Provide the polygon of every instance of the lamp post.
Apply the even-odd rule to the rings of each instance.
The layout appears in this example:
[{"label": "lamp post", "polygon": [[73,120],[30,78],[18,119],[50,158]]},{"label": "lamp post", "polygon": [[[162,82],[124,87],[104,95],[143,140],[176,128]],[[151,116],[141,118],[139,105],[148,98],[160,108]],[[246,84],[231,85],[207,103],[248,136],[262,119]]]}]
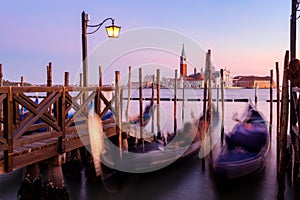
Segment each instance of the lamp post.
[{"label": "lamp post", "polygon": [[[87,36],[88,34],[92,34],[98,31],[105,22],[110,20],[113,23],[109,26],[106,26],[106,31],[109,38],[118,38],[119,36],[120,31],[121,27],[119,26],[114,25],[114,19],[112,18],[108,18],[104,19],[101,23],[94,25],[89,25],[88,23],[90,19],[90,16],[83,11],[82,14],[82,51],[83,71],[83,86],[86,87],[88,86],[88,67],[87,48]],[[95,28],[95,30],[91,32],[87,32],[87,29],[88,27]]]},{"label": "lamp post", "polygon": [[292,0],[291,14],[290,25],[290,59],[292,59],[296,58],[296,30],[297,13],[299,5],[299,0]]}]

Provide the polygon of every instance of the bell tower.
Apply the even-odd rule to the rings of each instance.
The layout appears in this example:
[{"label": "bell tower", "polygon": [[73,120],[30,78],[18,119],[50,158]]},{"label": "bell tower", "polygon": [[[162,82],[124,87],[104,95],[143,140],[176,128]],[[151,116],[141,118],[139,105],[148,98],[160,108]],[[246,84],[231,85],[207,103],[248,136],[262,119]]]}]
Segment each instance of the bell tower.
[{"label": "bell tower", "polygon": [[186,77],[187,75],[187,65],[185,53],[184,44],[183,45],[180,58],[180,76],[182,77]]}]

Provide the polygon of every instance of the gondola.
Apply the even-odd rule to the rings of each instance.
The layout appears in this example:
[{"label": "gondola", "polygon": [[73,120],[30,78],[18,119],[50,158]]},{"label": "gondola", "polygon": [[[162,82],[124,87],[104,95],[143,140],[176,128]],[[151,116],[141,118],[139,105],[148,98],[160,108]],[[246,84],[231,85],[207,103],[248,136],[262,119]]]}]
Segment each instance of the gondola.
[{"label": "gondola", "polygon": [[261,112],[250,102],[244,114],[244,119],[243,119],[235,125],[231,132],[225,136],[225,145],[223,146],[219,155],[213,162],[213,169],[215,173],[217,180],[226,180],[233,179],[247,175],[252,173],[263,167],[266,158],[270,147],[270,138],[266,122]]},{"label": "gondola", "polygon": [[[207,111],[206,124],[203,116],[199,118],[195,119],[191,122],[186,122],[183,126],[183,128],[174,133],[169,133],[164,135],[160,138],[148,137],[150,138],[137,138],[123,133],[123,137],[127,135],[128,149],[127,151],[123,151],[121,156],[118,146],[118,136],[104,139],[104,149],[101,154],[102,172],[102,176],[103,182],[112,182],[108,180],[113,178],[117,173],[125,173],[129,174],[134,173],[149,173],[163,168],[177,161],[182,160],[199,152],[203,138],[206,134],[211,121],[209,117],[209,111]],[[219,122],[219,118],[216,109],[213,109],[213,122],[214,124]]]}]

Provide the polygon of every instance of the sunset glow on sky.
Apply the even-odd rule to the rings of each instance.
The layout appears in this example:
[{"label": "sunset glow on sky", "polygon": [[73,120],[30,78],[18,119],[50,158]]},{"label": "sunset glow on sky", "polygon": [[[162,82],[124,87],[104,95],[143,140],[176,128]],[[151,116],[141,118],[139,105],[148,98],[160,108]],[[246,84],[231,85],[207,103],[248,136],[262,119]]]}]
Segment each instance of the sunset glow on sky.
[{"label": "sunset glow on sky", "polygon": [[[285,51],[289,49],[289,39],[290,1],[274,0],[255,0],[249,1],[225,0],[185,0],[163,1],[159,0],[147,1],[130,0],[126,1],[86,1],[72,0],[60,1],[56,0],[46,1],[29,0],[16,2],[10,1],[0,1],[1,10],[0,14],[1,34],[0,62],[3,66],[4,79],[19,81],[20,76],[24,76],[26,82],[39,83],[46,83],[46,67],[50,61],[53,65],[53,83],[63,83],[64,71],[70,72],[70,79],[74,80],[81,68],[81,14],[83,10],[90,14],[91,18],[90,24],[96,24],[108,17],[115,17],[115,24],[121,26],[120,41],[123,34],[135,29],[141,29],[145,27],[156,27],[180,33],[197,43],[205,51],[211,48],[213,65],[217,67],[230,69],[232,75],[269,75],[270,69],[274,69],[275,62],[279,62],[281,68]],[[103,26],[97,33],[88,36],[88,51],[90,52],[100,44],[105,44],[107,37]],[[187,44],[186,49],[187,60],[193,60],[194,54],[203,54]],[[170,51],[180,54],[183,42],[177,40],[176,47],[172,46]],[[118,67],[127,69],[129,65],[142,62],[126,60],[123,65],[116,61]],[[169,62],[174,68],[179,67],[179,56]],[[204,61],[191,61],[196,67],[202,68]],[[162,41],[155,41],[161,44],[167,41]],[[128,43],[135,42],[132,38]],[[132,55],[127,58],[135,59]],[[193,72],[191,67],[188,72]],[[153,63],[158,63],[154,59]]]}]

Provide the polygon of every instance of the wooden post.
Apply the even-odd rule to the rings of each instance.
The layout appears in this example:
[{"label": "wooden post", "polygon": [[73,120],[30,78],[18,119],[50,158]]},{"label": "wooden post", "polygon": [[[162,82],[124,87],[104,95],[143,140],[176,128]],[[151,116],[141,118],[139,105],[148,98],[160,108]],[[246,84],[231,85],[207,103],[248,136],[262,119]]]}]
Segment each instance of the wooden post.
[{"label": "wooden post", "polygon": [[131,88],[131,75],[132,71],[131,66],[129,66],[128,83],[128,87],[127,100],[126,115],[126,122],[129,122],[129,110],[130,104]]},{"label": "wooden post", "polygon": [[174,132],[176,135],[177,129],[177,68],[175,71],[174,87],[174,114],[173,112],[174,116]]},{"label": "wooden post", "polygon": [[120,84],[120,103],[121,117],[121,121],[122,123],[122,118],[123,104],[123,89],[124,89]]},{"label": "wooden post", "polygon": [[258,92],[258,85],[259,84],[255,83],[255,105],[257,108],[257,102],[258,98],[257,100]]},{"label": "wooden post", "polygon": [[157,137],[160,138],[161,138],[162,135],[161,134],[160,119],[160,69],[157,69]]},{"label": "wooden post", "polygon": [[[55,114],[57,117],[58,123],[61,128],[62,136],[59,137],[59,150],[61,154],[65,153],[65,119],[67,116],[66,111],[66,107],[65,103],[66,99],[66,95],[65,88],[64,89],[61,97],[59,98],[58,103],[55,107]],[[69,72],[65,72],[64,77],[64,86],[67,87],[69,86]]]},{"label": "wooden post", "polygon": [[83,77],[82,73],[80,73],[80,77],[79,84],[81,88],[83,85],[83,81],[82,77]]},{"label": "wooden post", "polygon": [[212,72],[211,55],[211,50],[208,50],[208,67],[209,71],[208,78],[209,76],[208,89],[208,103],[209,107],[208,108],[210,112],[209,113],[209,128],[210,144],[210,156],[212,160],[212,139],[213,141],[212,134],[212,128],[213,118],[212,113],[213,115],[212,106]]},{"label": "wooden post", "polygon": [[280,133],[280,87],[279,70],[279,64],[280,63],[276,62],[276,80],[277,96],[277,134],[276,138],[277,144],[277,167],[279,170],[279,161],[280,157],[279,159],[280,151],[279,145]]},{"label": "wooden post", "polygon": [[140,121],[140,137],[142,141],[143,153],[144,151],[144,144],[143,127],[143,101],[142,97],[143,95],[142,90],[143,90],[142,73],[142,68],[139,68],[139,105]]},{"label": "wooden post", "polygon": [[[102,89],[101,91],[103,83],[103,81],[102,77],[103,79],[102,74],[102,68],[103,67],[99,66],[99,84],[100,92],[102,92]],[[97,111],[99,116],[100,116],[102,108],[102,104],[100,96],[99,97],[99,102],[96,103],[100,104],[98,106],[98,111]]]},{"label": "wooden post", "polygon": [[[204,86],[203,95],[203,118],[204,120],[203,129],[201,130],[200,139],[202,143],[204,142],[206,135],[206,130],[207,122],[206,124],[207,118],[207,111],[206,113],[207,107],[206,105],[207,101],[207,82],[208,78],[207,73],[208,68],[207,70],[207,65],[206,63],[205,72]],[[200,160],[202,160],[201,165],[203,170],[205,170],[205,157],[204,157]],[[206,60],[207,58],[207,53],[206,55]]]},{"label": "wooden post", "polygon": [[6,150],[4,150],[4,168],[5,172],[9,172],[13,170],[13,134],[12,136],[13,128],[13,105],[12,107],[13,99],[12,88],[10,87],[7,97],[5,98],[3,102],[4,124],[4,138],[5,138],[8,145],[8,149]]},{"label": "wooden post", "polygon": [[[80,73],[80,77],[79,80],[80,78],[79,82],[79,86],[82,87],[83,85],[83,75],[84,74]],[[82,105],[83,99],[81,95],[79,102],[80,100],[80,105]]]},{"label": "wooden post", "polygon": [[221,115],[222,116],[221,119],[221,144],[223,147],[224,139],[224,72],[222,68],[221,71],[221,106],[222,110]]},{"label": "wooden post", "polygon": [[216,85],[216,91],[217,89],[216,93],[217,91],[217,99],[216,97],[217,106],[216,104],[217,108],[216,107],[218,113],[219,111],[219,84]]},{"label": "wooden post", "polygon": [[[66,111],[65,107],[66,97],[65,89],[64,87],[62,95],[59,99],[58,102],[58,106],[56,106],[58,122],[58,124],[61,129],[62,134],[59,138],[59,150],[60,154],[64,154],[65,152],[65,120],[66,116],[67,116],[65,111]],[[65,85],[68,85],[68,72],[66,72],[65,75]]]},{"label": "wooden post", "polygon": [[[52,87],[52,64],[50,61],[49,64],[47,67],[47,87]],[[52,115],[53,113],[52,107],[50,107],[49,110],[49,114]],[[50,132],[52,129],[52,127],[49,127]],[[50,93],[47,93],[47,97],[49,94]]]},{"label": "wooden post", "polygon": [[206,113],[207,115],[206,109],[207,111],[207,80],[206,78],[204,83],[203,98],[203,117],[205,124],[204,122],[204,127],[201,134],[201,141],[204,141],[206,134],[206,127],[207,123],[206,122],[207,117]]},{"label": "wooden post", "polygon": [[[21,76],[20,85],[21,87],[24,86],[24,78],[25,77]],[[21,110],[21,114],[24,115],[25,111],[24,112],[24,108],[22,105]]]},{"label": "wooden post", "polygon": [[21,76],[20,81],[20,86],[24,86],[24,78],[25,77]]},{"label": "wooden post", "polygon": [[3,75],[2,68],[2,64],[0,64],[0,86],[3,86]]},{"label": "wooden post", "polygon": [[289,100],[289,95],[288,80],[288,76],[289,56],[289,51],[286,51],[285,57],[284,60],[284,71],[283,76],[282,93],[281,100],[282,98],[281,105],[281,120],[280,118],[281,123],[280,128],[281,128],[280,135],[280,162],[278,170],[278,192],[277,197],[280,197],[277,199],[283,199],[285,188],[285,163],[286,155],[287,135],[288,120]]},{"label": "wooden post", "polygon": [[155,76],[153,74],[152,78],[152,82],[151,86],[152,90],[151,98],[152,106],[151,110],[152,108],[152,113],[151,113],[152,115],[151,118],[152,116],[151,120],[152,118],[151,125],[151,132],[155,137],[154,130],[154,89],[155,85],[154,87],[155,80]]},{"label": "wooden post", "polygon": [[[67,163],[65,164],[65,168],[63,168],[64,174],[64,176],[76,178],[78,179],[81,178],[81,169],[82,171],[81,162],[83,162],[79,159],[81,159],[80,151],[79,149],[75,149],[71,151],[66,153],[66,157]],[[61,120],[68,119],[68,114],[66,110],[66,106],[64,102],[66,101],[66,96],[68,93],[64,88],[64,93],[60,99],[59,106],[59,116],[61,116]],[[65,128],[62,128],[63,132],[63,136],[59,137],[60,149],[61,153],[64,153],[65,149]],[[69,87],[69,72],[65,72],[64,81],[64,87]],[[59,123],[61,127],[65,127],[65,122],[63,121]]]},{"label": "wooden post", "polygon": [[66,87],[70,86],[69,85],[69,72],[65,72],[64,85]]},{"label": "wooden post", "polygon": [[102,77],[102,68],[103,67],[99,66],[99,87],[102,87],[103,82]]},{"label": "wooden post", "polygon": [[52,85],[52,64],[50,61],[49,64],[47,67],[47,87],[51,87]]},{"label": "wooden post", "polygon": [[270,119],[269,130],[270,138],[272,138],[272,129],[273,113],[273,70],[270,70]]},{"label": "wooden post", "polygon": [[122,159],[122,141],[123,143],[122,134],[122,126],[121,128],[122,121],[121,116],[122,114],[120,108],[121,108],[120,105],[120,71],[115,71],[115,105],[116,119],[117,125],[116,130],[117,128],[117,133],[119,136],[119,144],[120,156]]}]

